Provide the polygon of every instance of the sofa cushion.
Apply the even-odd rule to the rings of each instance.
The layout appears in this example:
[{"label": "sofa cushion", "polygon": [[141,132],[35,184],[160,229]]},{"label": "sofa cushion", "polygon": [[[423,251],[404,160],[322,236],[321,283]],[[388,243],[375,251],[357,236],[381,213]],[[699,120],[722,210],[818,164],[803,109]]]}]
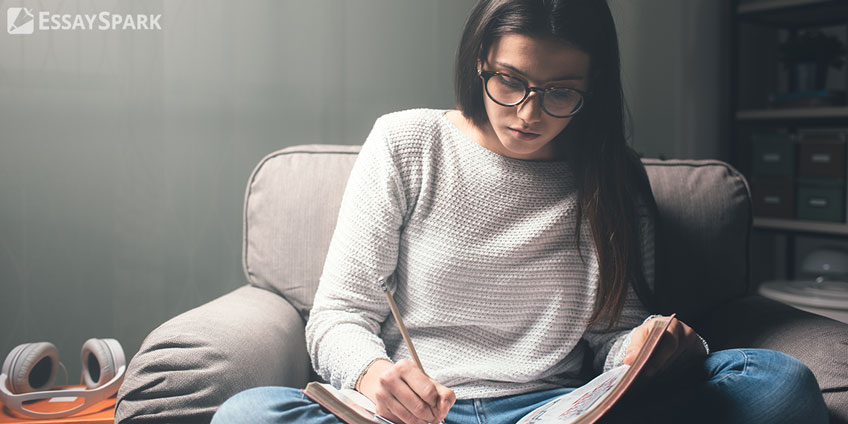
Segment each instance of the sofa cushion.
[{"label": "sofa cushion", "polygon": [[[740,174],[724,162],[707,160],[662,160],[644,159],[644,163],[658,204],[657,279],[655,296],[664,312],[676,312],[684,319],[697,315],[727,300],[744,295],[747,290],[747,240],[751,224],[750,199],[747,184]],[[304,318],[308,317],[336,221],[344,188],[360,146],[305,145],[282,149],[267,156],[257,165],[249,180],[245,195],[243,258],[244,271],[250,284],[279,293],[291,302]]]},{"label": "sofa cushion", "polygon": [[740,297],[750,292],[748,248],[752,219],[750,193],[747,182],[739,172],[724,162],[712,160],[671,160],[643,159],[649,177],[659,214],[656,233],[656,266],[655,303],[663,313],[676,312],[681,319],[688,322],[696,320],[699,316],[732,299]]},{"label": "sofa cushion", "polygon": [[268,385],[303,387],[310,377],[310,369],[303,328],[304,324],[299,314],[286,300],[275,294],[259,288],[246,285],[205,304],[174,317],[152,331],[144,340],[138,352],[129,363],[124,381],[117,395],[115,422],[148,423],[186,423],[209,422],[219,405],[234,394],[252,387]]},{"label": "sofa cushion", "polygon": [[243,269],[250,284],[281,294],[294,306],[304,319],[308,317],[336,221],[345,184],[361,146],[317,145],[303,145],[283,149],[267,155],[255,168],[247,184],[244,206],[243,239]]},{"label": "sofa cushion", "polygon": [[816,377],[829,410],[831,424],[848,424],[848,325],[828,318],[808,313],[758,295],[752,295],[740,299],[736,299],[706,314],[698,325],[700,334],[707,339],[714,350],[745,347],[777,350],[795,357],[807,365]]}]

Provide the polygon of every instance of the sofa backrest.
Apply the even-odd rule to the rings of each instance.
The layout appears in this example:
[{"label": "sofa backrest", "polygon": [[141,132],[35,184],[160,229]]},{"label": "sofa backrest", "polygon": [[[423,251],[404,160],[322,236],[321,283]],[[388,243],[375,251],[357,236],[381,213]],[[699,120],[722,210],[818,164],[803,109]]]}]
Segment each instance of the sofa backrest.
[{"label": "sofa backrest", "polygon": [[655,293],[655,302],[662,313],[676,312],[684,321],[691,322],[702,314],[725,302],[751,293],[749,261],[749,241],[753,219],[750,191],[746,179],[727,163],[714,160],[673,160],[643,159],[657,205],[659,218],[655,236],[657,269]]},{"label": "sofa backrest", "polygon": [[[690,319],[726,301],[748,293],[748,240],[751,224],[750,194],[744,178],[729,165],[718,161],[677,160],[665,161],[646,159],[644,163],[657,201],[659,217],[657,232],[657,279],[654,296],[661,312],[677,312],[682,319]],[[251,174],[245,193],[243,232],[243,269],[250,284],[278,293],[292,303],[305,320],[308,316],[334,228],[344,189],[360,146],[304,145],[282,149],[263,158]]]}]

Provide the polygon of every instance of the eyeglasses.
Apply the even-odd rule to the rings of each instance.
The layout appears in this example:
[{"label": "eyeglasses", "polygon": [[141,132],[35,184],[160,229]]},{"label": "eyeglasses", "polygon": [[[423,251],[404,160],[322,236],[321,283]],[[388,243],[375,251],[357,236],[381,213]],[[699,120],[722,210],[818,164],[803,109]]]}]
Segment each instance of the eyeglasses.
[{"label": "eyeglasses", "polygon": [[588,93],[576,89],[561,87],[544,88],[532,87],[524,80],[505,73],[480,70],[478,74],[483,81],[485,90],[489,98],[499,105],[510,107],[519,105],[534,91],[538,92],[542,109],[550,116],[558,118],[566,118],[574,115],[580,111],[584,104]]}]

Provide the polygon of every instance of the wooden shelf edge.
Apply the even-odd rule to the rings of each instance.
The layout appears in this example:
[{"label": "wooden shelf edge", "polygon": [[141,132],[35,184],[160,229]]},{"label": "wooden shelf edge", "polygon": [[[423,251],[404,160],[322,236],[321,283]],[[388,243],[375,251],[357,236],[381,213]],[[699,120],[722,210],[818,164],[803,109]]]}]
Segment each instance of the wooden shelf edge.
[{"label": "wooden shelf edge", "polygon": [[778,119],[793,119],[816,118],[839,118],[848,117],[848,106],[836,106],[834,107],[818,107],[785,109],[758,109],[738,110],[736,113],[736,120],[755,120]]},{"label": "wooden shelf edge", "polygon": [[737,14],[742,15],[746,14],[770,11],[793,7],[826,2],[830,0],[760,0],[762,1],[757,1],[739,4],[737,8]]},{"label": "wooden shelf edge", "polygon": [[848,235],[848,224],[842,223],[835,223],[797,220],[755,217],[753,223],[754,228],[803,232],[829,234]]}]

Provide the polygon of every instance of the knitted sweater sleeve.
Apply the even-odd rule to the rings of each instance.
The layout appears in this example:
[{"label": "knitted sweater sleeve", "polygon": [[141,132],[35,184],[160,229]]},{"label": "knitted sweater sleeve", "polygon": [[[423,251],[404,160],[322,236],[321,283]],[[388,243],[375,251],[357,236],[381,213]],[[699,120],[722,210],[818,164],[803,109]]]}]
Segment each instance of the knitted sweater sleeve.
[{"label": "knitted sweater sleeve", "polygon": [[352,388],[368,366],[376,359],[388,359],[385,346],[379,335],[382,324],[390,312],[377,280],[390,276],[396,267],[400,232],[406,210],[404,193],[398,172],[389,149],[381,120],[377,120],[353,166],[343,197],[337,222],[305,332],[308,349],[314,369],[326,381],[339,388]]},{"label": "knitted sweater sleeve", "polygon": [[[650,317],[648,312],[631,286],[628,291],[620,320],[609,329],[604,321],[588,329],[584,336],[595,355],[593,363],[596,369],[608,370],[622,364],[631,338],[632,331]],[[645,207],[640,212],[640,222],[641,244],[644,276],[649,287],[653,290],[654,284],[654,224],[650,214]]]}]

